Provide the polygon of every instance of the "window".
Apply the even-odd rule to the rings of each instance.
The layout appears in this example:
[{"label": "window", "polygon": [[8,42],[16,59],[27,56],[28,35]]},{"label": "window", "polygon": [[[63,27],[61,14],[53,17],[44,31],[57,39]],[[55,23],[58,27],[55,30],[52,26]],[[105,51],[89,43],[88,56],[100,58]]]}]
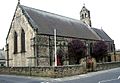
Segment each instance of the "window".
[{"label": "window", "polygon": [[111,52],[113,52],[113,45],[111,43]]},{"label": "window", "polygon": [[85,12],[85,17],[87,17],[87,14]]},{"label": "window", "polygon": [[90,43],[90,55],[94,54],[93,53],[93,43]]},{"label": "window", "polygon": [[23,29],[22,28],[21,37],[21,52],[25,52],[25,33]]},{"label": "window", "polygon": [[14,54],[16,54],[18,50],[17,47],[17,34],[18,33],[14,32]]},{"label": "window", "polygon": [[84,15],[83,14],[81,15],[82,19],[84,19]]},{"label": "window", "polygon": [[85,12],[85,17],[89,17],[88,16]]}]

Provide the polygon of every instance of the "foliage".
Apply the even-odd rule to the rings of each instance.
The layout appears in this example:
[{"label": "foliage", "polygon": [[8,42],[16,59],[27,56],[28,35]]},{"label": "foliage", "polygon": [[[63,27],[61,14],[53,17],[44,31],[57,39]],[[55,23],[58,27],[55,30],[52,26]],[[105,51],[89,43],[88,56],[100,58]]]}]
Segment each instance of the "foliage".
[{"label": "foliage", "polygon": [[106,55],[107,57],[107,51],[108,45],[107,47],[106,42],[103,41],[99,41],[95,43],[93,47],[93,52],[92,56],[95,57],[97,61],[102,60]]},{"label": "foliage", "polygon": [[86,47],[82,41],[78,40],[75,40],[71,41],[68,45],[68,47],[69,57],[72,57],[70,56],[74,57],[77,62],[75,63],[79,63],[79,60],[83,57],[85,57],[86,49]]}]

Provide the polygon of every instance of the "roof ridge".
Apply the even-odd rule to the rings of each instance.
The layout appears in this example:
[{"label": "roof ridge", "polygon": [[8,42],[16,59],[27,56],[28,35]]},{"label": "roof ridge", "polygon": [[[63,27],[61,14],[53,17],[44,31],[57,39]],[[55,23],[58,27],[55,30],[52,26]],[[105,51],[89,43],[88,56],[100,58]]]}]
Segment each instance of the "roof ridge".
[{"label": "roof ridge", "polygon": [[43,10],[42,10],[35,8],[22,5],[19,6],[21,6],[35,10],[39,11],[40,12],[44,12],[44,13],[53,15],[64,18],[65,19],[66,17],[66,21],[68,18],[68,20],[75,21],[79,23],[84,24],[82,21],[77,19],[65,16],[54,13]]}]

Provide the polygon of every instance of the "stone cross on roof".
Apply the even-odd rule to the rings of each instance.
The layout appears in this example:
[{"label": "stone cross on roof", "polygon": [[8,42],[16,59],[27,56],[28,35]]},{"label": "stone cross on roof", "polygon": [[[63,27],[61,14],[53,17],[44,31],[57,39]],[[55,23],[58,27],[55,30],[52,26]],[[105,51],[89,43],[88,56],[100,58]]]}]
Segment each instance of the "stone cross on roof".
[{"label": "stone cross on roof", "polygon": [[83,3],[83,6],[85,6],[85,3]]}]

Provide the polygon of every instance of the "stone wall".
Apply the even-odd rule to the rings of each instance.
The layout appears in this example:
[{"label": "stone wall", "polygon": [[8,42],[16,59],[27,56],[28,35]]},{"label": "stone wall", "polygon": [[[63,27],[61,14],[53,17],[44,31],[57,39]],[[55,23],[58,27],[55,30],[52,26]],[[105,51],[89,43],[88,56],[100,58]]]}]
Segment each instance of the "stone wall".
[{"label": "stone wall", "polygon": [[[56,78],[68,76],[79,75],[85,73],[87,73],[87,69],[82,65],[70,65],[68,66],[59,66],[55,67],[51,66],[47,67],[0,67],[0,74],[8,74],[23,75],[32,76],[45,77],[49,77]],[[105,70],[113,68],[120,67],[120,62],[108,62],[106,63],[97,63],[96,71]]]},{"label": "stone wall", "polygon": [[0,70],[0,74],[9,74],[22,75],[33,76],[48,77],[54,77],[52,78],[61,77],[68,76],[79,75],[86,72],[86,71],[83,67],[82,65],[77,65],[75,66],[63,66],[51,67],[53,66],[49,67],[1,67]]},{"label": "stone wall", "polygon": [[120,61],[120,52],[116,52],[114,56],[114,54],[111,55],[111,61]]},{"label": "stone wall", "polygon": [[120,67],[120,62],[107,62],[105,63],[97,63],[96,71],[105,70],[115,68]]}]

